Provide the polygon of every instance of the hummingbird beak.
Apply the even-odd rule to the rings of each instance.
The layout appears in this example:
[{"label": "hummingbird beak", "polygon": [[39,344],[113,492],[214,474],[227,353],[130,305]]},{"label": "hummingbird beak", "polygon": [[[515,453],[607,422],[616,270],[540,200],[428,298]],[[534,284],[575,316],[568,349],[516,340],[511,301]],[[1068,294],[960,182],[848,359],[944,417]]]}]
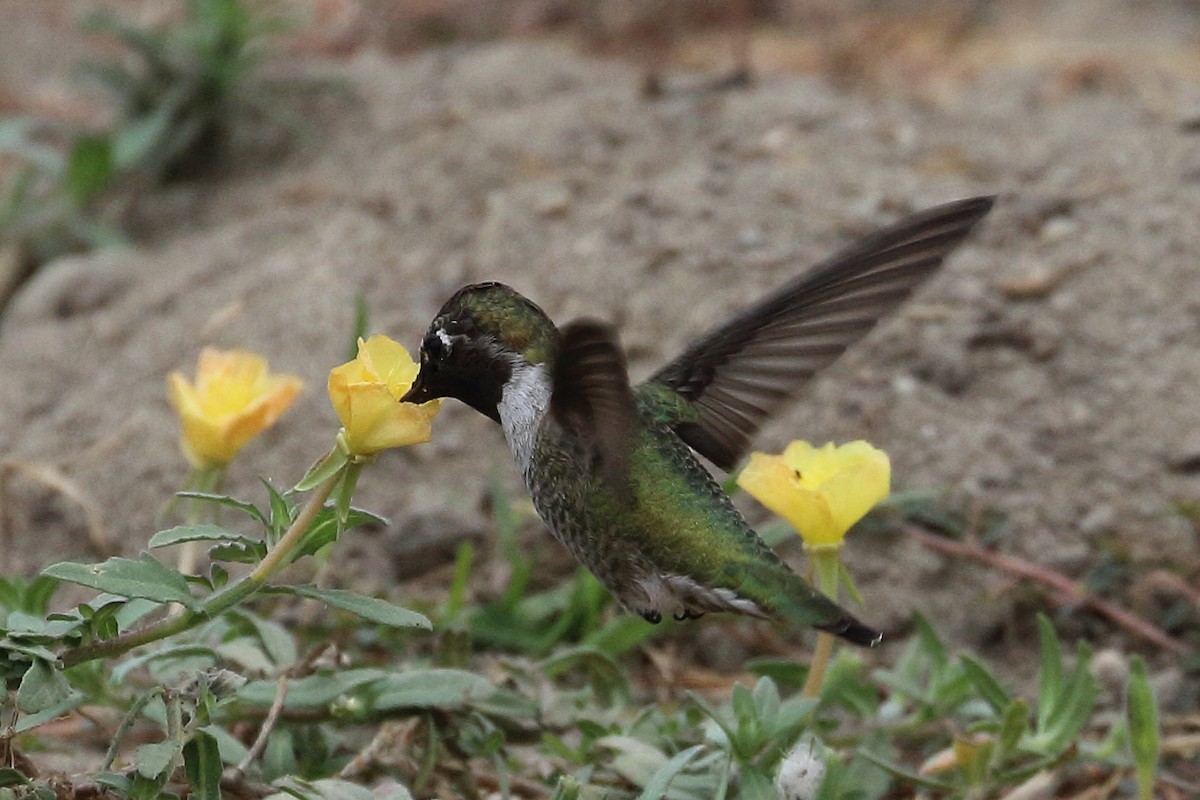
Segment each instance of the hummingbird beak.
[{"label": "hummingbird beak", "polygon": [[400,400],[400,402],[413,403],[419,404],[435,398],[429,390],[424,379],[425,373],[423,368],[414,380],[410,388]]}]

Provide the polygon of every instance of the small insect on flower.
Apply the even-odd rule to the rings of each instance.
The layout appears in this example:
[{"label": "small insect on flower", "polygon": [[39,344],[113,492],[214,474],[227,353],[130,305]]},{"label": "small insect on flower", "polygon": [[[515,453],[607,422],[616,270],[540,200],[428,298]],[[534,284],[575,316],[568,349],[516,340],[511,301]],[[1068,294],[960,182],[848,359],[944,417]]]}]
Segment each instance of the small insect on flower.
[{"label": "small insect on flower", "polygon": [[346,445],[355,455],[368,456],[388,448],[399,447],[428,441],[431,436],[431,424],[440,407],[441,399],[419,404],[400,402],[420,370],[403,346],[383,335],[375,335],[366,340],[358,339],[358,354],[355,359],[333,369],[329,374],[328,389],[332,404],[343,426]]},{"label": "small insect on flower", "polygon": [[755,452],[738,478],[738,485],[770,510],[786,519],[800,534],[808,548],[840,548],[846,531],[890,492],[890,462],[886,453],[861,440],[838,446],[829,443],[818,449],[806,441],[792,441],[781,456]]},{"label": "small insect on flower", "polygon": [[179,372],[172,372],[167,378],[169,400],[181,420],[181,450],[195,469],[223,468],[246,443],[276,422],[291,405],[302,387],[302,381],[294,375],[270,373],[266,359],[256,354],[242,350],[222,351],[206,347],[200,355],[194,384]]}]

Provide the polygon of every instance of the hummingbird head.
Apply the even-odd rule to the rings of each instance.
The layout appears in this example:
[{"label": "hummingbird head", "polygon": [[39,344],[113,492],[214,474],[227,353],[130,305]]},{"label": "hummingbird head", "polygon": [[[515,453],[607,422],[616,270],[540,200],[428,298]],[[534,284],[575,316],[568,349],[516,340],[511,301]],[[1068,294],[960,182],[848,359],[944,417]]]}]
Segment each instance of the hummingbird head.
[{"label": "hummingbird head", "polygon": [[508,286],[495,282],[468,285],[458,290],[442,307],[430,325],[420,347],[420,372],[403,401],[417,403],[441,397],[453,397],[497,421],[504,388],[518,368],[528,365],[550,364],[558,347],[558,332],[551,320],[538,306]]}]

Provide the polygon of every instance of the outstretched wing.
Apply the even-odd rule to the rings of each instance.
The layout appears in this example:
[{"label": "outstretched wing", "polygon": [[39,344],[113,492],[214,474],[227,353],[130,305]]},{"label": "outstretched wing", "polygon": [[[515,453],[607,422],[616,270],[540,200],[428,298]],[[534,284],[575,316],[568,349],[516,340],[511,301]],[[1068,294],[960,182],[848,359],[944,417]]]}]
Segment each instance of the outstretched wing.
[{"label": "outstretched wing", "polygon": [[550,412],[559,424],[571,431],[590,447],[596,470],[613,489],[621,493],[629,492],[629,454],[634,440],[635,402],[629,382],[625,358],[612,327],[596,321],[583,319],[571,322],[561,329],[561,343],[554,367]]},{"label": "outstretched wing", "polygon": [[916,214],[873,234],[819,264],[702,337],[646,382],[668,387],[689,403],[695,412],[673,426],[683,440],[722,469],[731,470],[749,447],[751,438],[774,411],[818,371],[828,365],[902,303],[932,273],[992,207],[994,197],[978,197],[945,204]]}]

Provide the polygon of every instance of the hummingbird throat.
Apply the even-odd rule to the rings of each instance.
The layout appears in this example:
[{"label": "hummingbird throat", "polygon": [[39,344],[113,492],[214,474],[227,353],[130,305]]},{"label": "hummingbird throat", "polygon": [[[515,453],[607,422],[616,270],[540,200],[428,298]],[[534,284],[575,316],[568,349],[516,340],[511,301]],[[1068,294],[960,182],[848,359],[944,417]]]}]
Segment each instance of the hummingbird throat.
[{"label": "hummingbird throat", "polygon": [[533,454],[536,437],[542,421],[549,408],[552,386],[549,373],[544,364],[532,364],[522,361],[513,365],[510,379],[504,384],[498,408],[501,424],[513,455],[523,475],[528,475]]}]

